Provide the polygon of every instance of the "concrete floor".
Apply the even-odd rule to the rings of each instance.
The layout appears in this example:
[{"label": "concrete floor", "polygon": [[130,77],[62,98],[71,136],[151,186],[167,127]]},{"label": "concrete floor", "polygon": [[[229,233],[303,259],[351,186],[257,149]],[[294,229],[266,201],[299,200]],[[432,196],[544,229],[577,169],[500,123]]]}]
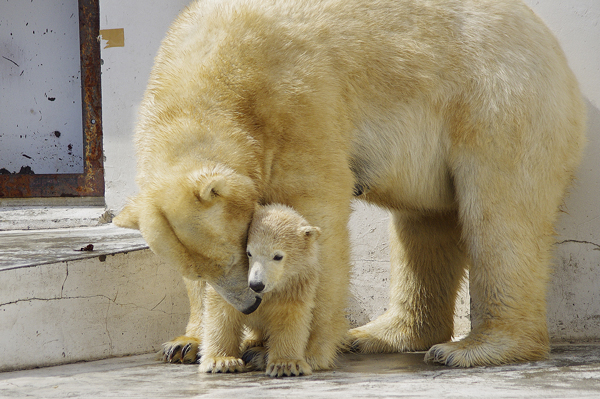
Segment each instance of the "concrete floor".
[{"label": "concrete floor", "polygon": [[376,355],[343,354],[336,370],[316,373],[307,377],[271,379],[258,372],[235,374],[199,374],[195,365],[164,364],[156,361],[154,355],[143,355],[0,374],[0,398],[64,398],[68,397],[87,398],[185,398],[198,397],[221,398],[305,398],[309,397],[330,398],[376,398],[391,397],[416,398],[600,398],[600,344],[566,344],[555,345],[549,360],[501,367],[484,367],[469,369],[457,369],[428,365],[423,362],[423,353]]}]

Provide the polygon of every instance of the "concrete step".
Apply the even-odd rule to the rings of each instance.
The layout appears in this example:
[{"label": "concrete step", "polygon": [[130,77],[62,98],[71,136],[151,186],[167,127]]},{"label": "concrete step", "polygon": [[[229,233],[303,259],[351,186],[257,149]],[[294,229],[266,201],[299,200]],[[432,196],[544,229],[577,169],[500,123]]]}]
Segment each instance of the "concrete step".
[{"label": "concrete step", "polygon": [[152,254],[138,232],[118,228],[110,225],[96,227],[0,232],[0,371],[12,370],[158,351],[162,343],[185,331],[189,308],[184,284],[179,274]]}]

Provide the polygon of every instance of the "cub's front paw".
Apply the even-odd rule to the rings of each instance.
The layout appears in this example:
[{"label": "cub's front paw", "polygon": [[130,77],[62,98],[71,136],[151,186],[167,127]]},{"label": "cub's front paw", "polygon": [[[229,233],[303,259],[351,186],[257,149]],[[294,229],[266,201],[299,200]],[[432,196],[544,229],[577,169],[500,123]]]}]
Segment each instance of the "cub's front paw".
[{"label": "cub's front paw", "polygon": [[211,373],[227,373],[240,372],[245,371],[244,363],[242,359],[234,357],[202,357],[201,363],[199,367],[200,372]]},{"label": "cub's front paw", "polygon": [[275,359],[268,362],[266,369],[266,374],[271,377],[295,376],[306,375],[312,375],[312,369],[306,361],[297,359]]},{"label": "cub's front paw", "polygon": [[162,345],[162,350],[157,354],[162,361],[170,363],[185,363],[189,364],[193,363],[197,363],[200,357],[199,350],[200,341],[196,338],[185,336],[179,336],[171,341],[167,342]]}]

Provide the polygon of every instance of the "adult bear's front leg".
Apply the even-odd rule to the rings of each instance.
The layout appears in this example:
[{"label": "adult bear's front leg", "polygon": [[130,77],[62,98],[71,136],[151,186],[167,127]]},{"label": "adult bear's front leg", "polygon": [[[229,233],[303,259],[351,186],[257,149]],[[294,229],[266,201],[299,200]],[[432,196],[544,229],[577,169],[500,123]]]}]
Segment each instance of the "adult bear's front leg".
[{"label": "adult bear's front leg", "polygon": [[461,236],[456,213],[426,215],[395,212],[391,224],[391,267],[390,302],[388,310],[375,320],[363,326],[349,331],[352,349],[364,353],[399,352],[425,350],[436,344],[450,340],[453,333],[453,319],[456,296],[467,265],[467,258],[461,242]]},{"label": "adult bear's front leg", "polygon": [[200,354],[199,350],[202,339],[202,331],[203,301],[205,286],[205,282],[201,280],[192,280],[182,277],[185,283],[190,304],[190,314],[185,336],[179,336],[163,344],[162,349],[159,354],[163,361],[171,363],[198,363],[200,359]]},{"label": "adult bear's front leg", "polygon": [[346,203],[332,200],[320,201],[313,203],[305,202],[296,208],[313,224],[321,228],[319,259],[322,269],[315,297],[315,306],[312,312],[312,318],[311,329],[305,354],[306,360],[314,371],[330,369],[335,365],[336,356],[346,345],[346,336],[348,328],[348,323],[344,313],[348,305],[350,273],[349,233],[347,228],[350,211],[350,197]]},{"label": "adult bear's front leg", "polygon": [[245,364],[241,358],[240,349],[242,334],[242,324],[244,315],[228,303],[217,293],[211,287],[207,287],[206,292],[202,347],[201,352],[202,356],[199,368],[200,372],[222,373],[246,371]]}]

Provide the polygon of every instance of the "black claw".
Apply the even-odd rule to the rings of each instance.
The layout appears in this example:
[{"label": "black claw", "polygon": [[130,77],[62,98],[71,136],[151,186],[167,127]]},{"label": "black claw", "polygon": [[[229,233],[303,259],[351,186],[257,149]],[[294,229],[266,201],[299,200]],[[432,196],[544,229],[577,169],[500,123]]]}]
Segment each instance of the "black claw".
[{"label": "black claw", "polygon": [[180,345],[176,345],[176,346],[171,347],[168,353],[168,360],[170,363],[173,362],[173,358],[174,358],[176,353],[180,351],[181,347]]},{"label": "black claw", "polygon": [[191,343],[190,345],[189,343],[185,345],[181,351],[181,356],[182,358],[186,356],[187,354],[191,349]]}]

